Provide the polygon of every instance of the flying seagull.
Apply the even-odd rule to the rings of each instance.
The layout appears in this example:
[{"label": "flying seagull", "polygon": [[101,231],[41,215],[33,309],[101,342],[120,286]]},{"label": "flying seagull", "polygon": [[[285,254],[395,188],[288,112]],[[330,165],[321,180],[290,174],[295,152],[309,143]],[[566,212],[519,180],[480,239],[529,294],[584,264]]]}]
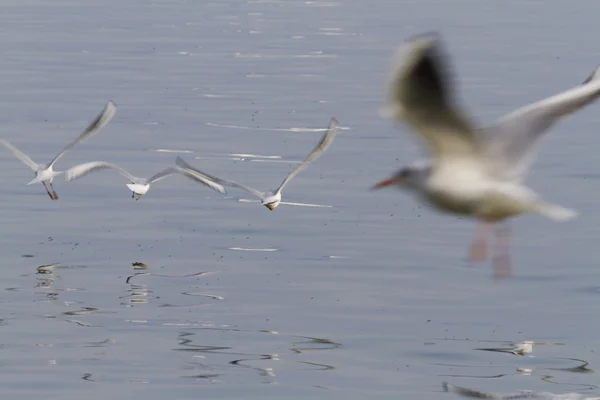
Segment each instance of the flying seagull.
[{"label": "flying seagull", "polygon": [[[4,140],[0,140],[0,144],[7,148],[20,160],[34,171],[35,175],[34,179],[27,184],[29,185],[42,182],[49,196],[53,200],[58,200],[58,196],[53,186],[53,179],[64,172],[53,170],[53,166],[59,159],[76,145],[85,140],[107,125],[114,116],[116,112],[116,105],[111,101],[109,101],[102,112],[84,131],[79,137],[67,146],[51,161],[47,164],[38,164],[25,154],[8,142]],[[47,183],[48,183],[52,192],[48,188]]]},{"label": "flying seagull", "polygon": [[[580,85],[556,95],[519,109],[501,118],[488,127],[477,130],[467,115],[455,100],[453,83],[449,74],[449,66],[438,35],[426,34],[408,40],[394,69],[383,114],[407,125],[420,139],[431,155],[428,159],[418,161],[397,171],[394,175],[376,184],[376,189],[393,185],[414,192],[433,207],[443,212],[474,217],[480,222],[470,252],[472,261],[481,261],[487,257],[487,235],[491,224],[524,213],[536,213],[561,222],[577,216],[575,211],[546,202],[524,184],[523,180],[533,159],[533,151],[537,140],[560,119],[577,111],[600,97],[600,67],[596,68],[590,77]],[[496,231],[498,241],[506,251],[495,263],[496,276],[508,275],[510,271],[508,256],[508,240],[511,232],[505,227]]]}]

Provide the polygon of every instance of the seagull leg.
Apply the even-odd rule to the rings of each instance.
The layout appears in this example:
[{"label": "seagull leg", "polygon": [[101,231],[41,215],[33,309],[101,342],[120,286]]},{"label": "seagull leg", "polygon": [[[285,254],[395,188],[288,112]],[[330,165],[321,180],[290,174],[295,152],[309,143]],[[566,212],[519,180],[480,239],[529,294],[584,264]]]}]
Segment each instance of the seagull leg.
[{"label": "seagull leg", "polygon": [[131,196],[132,199],[135,198],[135,192],[132,192],[132,198]]},{"label": "seagull leg", "polygon": [[53,198],[54,200],[58,200],[58,196],[53,186],[53,184],[50,180],[49,184],[51,189],[52,189],[52,193],[54,197]]},{"label": "seagull leg", "polygon": [[46,184],[46,182],[42,181],[44,182],[42,182],[49,196],[53,201],[54,199],[54,198],[52,194],[49,190]]},{"label": "seagull leg", "polygon": [[136,197],[136,201],[139,200],[140,200],[140,199],[142,195],[143,194],[139,194],[137,198]]},{"label": "seagull leg", "polygon": [[477,226],[474,238],[471,245],[470,252],[470,258],[472,262],[479,262],[484,261],[487,257],[487,239],[489,232],[491,222],[484,220],[479,220]]},{"label": "seagull leg", "polygon": [[511,229],[508,225],[504,225],[497,228],[496,233],[496,250],[493,261],[494,277],[498,279],[511,277],[512,273],[512,268],[510,256],[510,243]]}]

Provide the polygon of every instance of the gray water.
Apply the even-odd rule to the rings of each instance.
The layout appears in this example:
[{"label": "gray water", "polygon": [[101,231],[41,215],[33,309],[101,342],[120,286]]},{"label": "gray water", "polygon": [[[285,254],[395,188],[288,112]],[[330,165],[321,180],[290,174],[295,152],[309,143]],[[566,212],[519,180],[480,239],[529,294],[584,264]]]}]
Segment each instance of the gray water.
[{"label": "gray water", "polygon": [[[465,260],[474,222],[436,214],[398,191],[369,192],[369,186],[420,155],[415,139],[405,130],[378,116],[393,53],[406,37],[433,29],[442,33],[457,70],[462,98],[481,123],[581,82],[600,61],[597,28],[600,6],[597,2],[527,1],[232,1],[73,1],[8,0],[0,11],[0,134],[39,162],[47,162],[82,130],[110,99],[119,105],[117,116],[106,129],[60,159],[57,169],[92,160],[114,161],[138,175],[148,176],[173,163],[176,154],[208,172],[263,189],[274,188],[315,143],[333,115],[345,128],[326,154],[285,187],[284,201],[329,207],[282,205],[274,212],[246,200],[246,193],[230,189],[226,198],[179,176],[156,183],[140,201],[133,201],[122,177],[107,171],[70,183],[55,181],[60,201],[50,201],[41,185],[26,186],[33,174],[4,149],[0,155],[1,194],[0,391],[6,398],[85,398],[218,399],[438,399],[454,397],[441,392],[441,381],[488,391],[546,390],[600,393],[597,373],[600,287],[597,250],[600,227],[597,152],[600,115],[596,104],[563,122],[545,139],[528,182],[548,199],[580,211],[580,219],[561,224],[530,215],[512,221],[514,278],[495,282],[488,264],[469,266]],[[534,341],[532,352],[521,355],[480,349],[507,348],[521,341]],[[57,264],[43,275],[36,267]]]}]

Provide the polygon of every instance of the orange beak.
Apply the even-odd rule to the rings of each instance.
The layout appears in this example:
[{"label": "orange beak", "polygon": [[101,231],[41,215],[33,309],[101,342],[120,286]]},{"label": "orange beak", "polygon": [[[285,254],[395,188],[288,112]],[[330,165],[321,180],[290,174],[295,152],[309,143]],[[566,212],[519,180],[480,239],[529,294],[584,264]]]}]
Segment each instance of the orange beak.
[{"label": "orange beak", "polygon": [[395,179],[393,178],[389,178],[379,182],[371,188],[373,189],[371,190],[377,190],[391,185],[395,183]]}]

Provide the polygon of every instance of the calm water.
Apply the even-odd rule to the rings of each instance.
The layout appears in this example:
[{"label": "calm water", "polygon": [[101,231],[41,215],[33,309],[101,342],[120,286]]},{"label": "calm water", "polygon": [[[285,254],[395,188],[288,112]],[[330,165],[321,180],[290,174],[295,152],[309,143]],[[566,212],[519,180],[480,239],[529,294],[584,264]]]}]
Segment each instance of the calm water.
[{"label": "calm water", "polygon": [[[332,115],[346,128],[326,154],[285,188],[284,200],[330,207],[281,206],[274,212],[248,201],[245,193],[231,190],[226,198],[179,177],[159,182],[138,202],[131,200],[123,178],[107,171],[69,184],[56,181],[60,201],[50,202],[41,185],[26,186],[32,173],[4,150],[0,155],[1,197],[0,385],[3,395],[21,399],[109,398],[244,399],[440,399],[454,396],[440,392],[442,381],[489,391],[542,390],[600,393],[597,377],[600,285],[596,248],[600,227],[597,152],[600,117],[597,104],[559,125],[546,140],[528,182],[550,200],[580,210],[582,217],[565,225],[530,216],[513,221],[515,278],[495,283],[488,265],[469,267],[464,258],[475,226],[471,221],[439,216],[397,191],[369,192],[369,186],[420,155],[412,136],[377,115],[392,54],[405,38],[422,31],[441,30],[456,64],[463,99],[483,123],[523,105],[580,83],[600,61],[595,33],[600,6],[596,1],[508,1],[501,4],[476,1],[191,1],[70,1],[12,0],[4,3],[0,17],[0,72],[2,136],[42,163],[49,160],[84,128],[110,98],[120,107],[111,125],[59,161],[58,169],[94,159],[116,162],[138,175],[149,176],[173,162],[176,152],[208,172],[264,189],[273,188],[314,145]],[[532,352],[521,355],[481,349],[506,348],[521,341],[534,341]],[[37,266],[56,263],[50,274],[37,274]]]}]

